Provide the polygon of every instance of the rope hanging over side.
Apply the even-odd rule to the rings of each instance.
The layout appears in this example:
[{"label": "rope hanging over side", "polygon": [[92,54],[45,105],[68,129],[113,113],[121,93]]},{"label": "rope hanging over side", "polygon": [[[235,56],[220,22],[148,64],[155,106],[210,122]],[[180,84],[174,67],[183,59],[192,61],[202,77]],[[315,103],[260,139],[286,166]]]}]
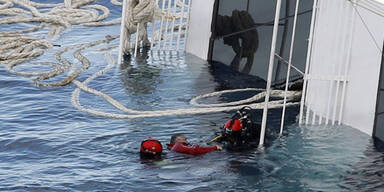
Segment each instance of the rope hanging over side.
[{"label": "rope hanging over side", "polygon": [[[148,40],[147,29],[148,22],[154,22],[158,19],[162,19],[162,23],[159,30],[152,29],[152,36],[151,40],[154,42],[163,39],[164,32],[172,31],[186,28],[186,24],[182,22],[176,25],[165,27],[162,26],[164,20],[168,20],[172,21],[180,18],[182,20],[188,16],[184,11],[179,12],[175,11],[177,6],[181,9],[185,9],[186,6],[185,3],[179,0],[174,2],[175,4],[173,8],[169,7],[166,9],[164,9],[166,2],[162,0],[163,7],[161,10],[154,0],[129,0],[127,7],[127,13],[124,24],[125,30],[123,36],[127,38],[125,38],[123,44],[123,52],[127,53],[134,49],[131,43],[131,35],[136,34],[137,42],[142,42],[142,46],[146,47],[151,45],[150,41]],[[120,4],[115,0],[110,0],[115,4]],[[172,6],[169,2],[167,6]],[[173,9],[173,11],[170,10]]]}]

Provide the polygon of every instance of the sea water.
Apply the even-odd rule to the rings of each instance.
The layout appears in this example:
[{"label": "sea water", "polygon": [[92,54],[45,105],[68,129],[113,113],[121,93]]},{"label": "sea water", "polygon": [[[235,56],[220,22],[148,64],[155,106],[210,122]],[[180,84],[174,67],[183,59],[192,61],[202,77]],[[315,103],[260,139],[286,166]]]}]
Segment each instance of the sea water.
[{"label": "sea water", "polygon": [[[200,115],[184,115],[129,119],[117,119],[93,115],[75,108],[72,104],[71,97],[76,86],[72,84],[60,87],[36,87],[33,83],[33,77],[26,77],[15,75],[6,71],[4,66],[0,66],[0,191],[166,191],[383,191],[384,157],[383,148],[369,136],[353,128],[346,126],[298,126],[296,122],[298,106],[288,107],[286,126],[282,137],[278,137],[281,109],[270,110],[267,127],[267,139],[264,147],[241,152],[217,151],[208,154],[196,156],[174,153],[165,149],[161,161],[143,161],[139,157],[140,142],[149,137],[158,139],[165,145],[174,133],[184,133],[191,143],[203,143],[213,138],[223,124],[233,115],[234,111]],[[127,107],[138,110],[157,110],[190,108],[189,100],[198,95],[225,89],[265,86],[265,82],[258,78],[234,72],[224,66],[216,65],[212,66],[197,57],[185,53],[151,52],[143,51],[136,59],[126,60],[121,66],[117,66],[92,81],[89,86],[111,96]],[[103,39],[105,35],[119,35],[119,25],[96,28],[74,26],[63,33],[55,42],[63,47],[57,47],[32,61],[48,61],[55,62],[55,52],[66,46]],[[76,79],[82,81],[94,73],[104,68],[107,63],[102,52],[92,48],[82,52],[91,61],[91,67]],[[80,92],[80,103],[86,107],[113,113],[121,113],[100,97],[88,93]],[[229,102],[250,97],[254,92],[228,94],[201,101],[207,103]],[[18,70],[41,70],[37,67],[25,64],[14,68]],[[113,17],[118,17],[121,7],[109,5]],[[72,57],[73,51],[62,55],[76,65],[82,65]],[[256,111],[255,121],[261,122],[261,111]],[[111,49],[110,53],[117,59],[117,49]],[[118,45],[118,39],[110,43]],[[56,82],[60,77],[48,81]],[[109,1],[101,1],[107,5]]]}]

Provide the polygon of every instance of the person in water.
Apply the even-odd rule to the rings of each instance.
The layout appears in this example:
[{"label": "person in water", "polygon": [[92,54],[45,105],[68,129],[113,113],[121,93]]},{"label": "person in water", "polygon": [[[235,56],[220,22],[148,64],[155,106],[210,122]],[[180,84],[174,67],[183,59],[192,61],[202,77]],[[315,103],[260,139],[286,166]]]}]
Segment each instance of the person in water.
[{"label": "person in water", "polygon": [[253,122],[253,109],[249,107],[244,107],[237,111],[235,115],[233,115],[231,119],[227,121],[221,130],[221,133],[216,137],[207,143],[217,142],[223,145],[225,149],[232,151],[239,151],[246,150],[258,147],[259,142],[259,138],[261,130],[261,125]]},{"label": "person in water", "polygon": [[172,136],[169,144],[167,144],[167,145],[171,152],[172,151],[181,153],[188,154],[196,155],[203,154],[214,151],[218,150],[222,150],[222,147],[219,145],[204,147],[197,145],[193,145],[189,144],[186,137],[182,134],[176,134]]},{"label": "person in water", "polygon": [[152,138],[149,138],[142,141],[140,149],[140,157],[143,159],[160,159],[161,157],[162,152],[163,148],[161,143],[157,140]]}]

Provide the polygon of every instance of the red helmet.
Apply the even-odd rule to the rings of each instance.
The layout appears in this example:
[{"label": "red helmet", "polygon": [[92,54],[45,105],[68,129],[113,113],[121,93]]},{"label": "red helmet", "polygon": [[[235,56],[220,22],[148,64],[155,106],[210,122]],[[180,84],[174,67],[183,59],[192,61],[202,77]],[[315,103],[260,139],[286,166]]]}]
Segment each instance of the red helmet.
[{"label": "red helmet", "polygon": [[146,153],[152,154],[154,155],[161,154],[162,150],[162,146],[160,142],[158,140],[150,138],[146,139],[147,140],[142,141],[140,149],[141,152]]},{"label": "red helmet", "polygon": [[225,125],[224,126],[225,129],[231,129],[233,131],[240,131],[243,127],[243,126],[242,122],[238,119],[232,119],[228,121],[227,121]]}]

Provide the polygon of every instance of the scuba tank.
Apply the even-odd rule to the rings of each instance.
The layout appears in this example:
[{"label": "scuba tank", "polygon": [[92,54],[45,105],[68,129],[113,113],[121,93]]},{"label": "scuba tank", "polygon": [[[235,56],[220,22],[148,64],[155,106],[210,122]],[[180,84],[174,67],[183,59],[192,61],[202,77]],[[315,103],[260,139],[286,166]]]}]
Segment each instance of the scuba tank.
[{"label": "scuba tank", "polygon": [[226,148],[236,150],[242,149],[246,149],[252,147],[257,147],[259,140],[261,125],[257,124],[252,121],[252,108],[247,106],[242,108],[235,113],[230,120],[228,120],[222,128],[221,132],[221,136],[218,142],[223,143]]}]

